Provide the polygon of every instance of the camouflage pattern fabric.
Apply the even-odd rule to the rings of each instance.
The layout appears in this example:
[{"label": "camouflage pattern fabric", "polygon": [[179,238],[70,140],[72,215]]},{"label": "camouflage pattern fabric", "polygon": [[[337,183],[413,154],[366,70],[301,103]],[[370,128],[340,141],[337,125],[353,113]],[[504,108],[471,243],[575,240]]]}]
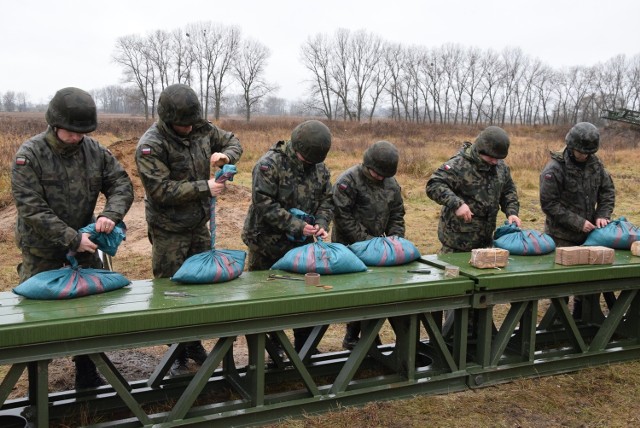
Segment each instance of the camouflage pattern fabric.
[{"label": "camouflage pattern fabric", "polygon": [[198,124],[187,137],[179,137],[169,125],[160,120],[151,126],[139,140],[135,156],[137,168],[146,193],[145,197],[146,219],[148,223],[162,228],[168,231],[178,232],[189,231],[205,225],[209,221],[210,191],[207,181],[211,178],[210,158],[212,153],[219,152],[228,156],[231,164],[235,164],[240,158],[242,151],[239,141],[233,134],[204,121]]},{"label": "camouflage pattern fabric", "polygon": [[[493,233],[496,227],[496,220],[499,209],[503,211],[507,217],[511,215],[518,215],[519,207],[516,188],[511,176],[509,167],[501,159],[496,166],[488,164],[480,158],[476,146],[466,142],[460,152],[436,170],[426,184],[427,196],[442,206],[438,230],[438,237],[444,248],[465,252],[476,248],[491,247]],[[474,215],[471,222],[466,223],[455,215],[455,211],[465,202]]]},{"label": "camouflage pattern fabric", "polygon": [[[18,212],[16,227],[16,242],[26,255],[32,254],[40,259],[66,263],[65,255],[70,250],[75,251],[80,243],[81,237],[79,229],[95,221],[94,212],[99,193],[105,194],[106,204],[99,216],[105,216],[116,223],[121,222],[133,201],[133,187],[128,175],[114,156],[95,140],[87,136],[78,144],[66,144],[58,140],[51,126],[47,131],[32,138],[21,145],[17,152],[12,169],[12,192]],[[50,264],[36,259],[24,261],[23,271],[32,274]]]},{"label": "camouflage pattern fabric", "polygon": [[381,181],[374,179],[363,165],[356,165],[343,172],[338,178],[333,188],[334,218],[334,225],[332,233],[332,241],[347,245],[384,235],[404,237],[405,229],[404,217],[405,210],[401,193],[401,187],[393,176]]},{"label": "camouflage pattern fabric", "polygon": [[[62,252],[54,254],[44,252],[34,248],[22,248],[22,262],[17,265],[17,270],[21,283],[39,273],[46,271],[59,269],[70,264],[66,257],[66,253]],[[103,265],[98,253],[81,252],[76,254],[75,257],[79,265],[86,268],[95,268],[102,269]]]},{"label": "camouflage pattern fabric", "polygon": [[173,276],[183,264],[186,259],[193,255],[206,252],[211,250],[211,245],[209,229],[205,225],[186,231],[178,232],[168,231],[152,224],[148,224],[148,236],[152,246],[152,269],[154,278],[169,278]]},{"label": "camouflage pattern fabric", "polygon": [[545,232],[557,240],[569,241],[573,245],[580,245],[585,242],[588,234],[582,231],[585,220],[595,224],[596,218],[610,218],[615,204],[615,188],[611,177],[600,160],[595,154],[591,154],[585,163],[581,165],[571,159],[570,149],[566,148],[563,152],[551,152],[551,159],[543,169],[540,176],[540,200],[542,211],[546,214],[545,227]]},{"label": "camouflage pattern fabric", "polygon": [[293,248],[313,242],[312,237],[297,243],[289,240],[287,234],[297,239],[301,238],[305,222],[293,216],[288,210],[294,207],[315,216],[317,225],[327,230],[332,218],[332,200],[330,174],[324,163],[308,165],[299,160],[289,141],[279,141],[266,154],[259,159],[252,172],[252,201],[245,221],[242,238],[249,249],[248,270],[268,269],[272,263],[266,268],[267,261],[276,261]]},{"label": "camouflage pattern fabric", "polygon": [[169,125],[160,120],[148,129],[139,141],[136,150],[136,165],[145,190],[145,210],[148,226],[149,238],[152,243],[152,265],[154,277],[171,277],[189,256],[210,250],[210,236],[207,226],[210,216],[209,212],[211,195],[207,181],[211,178],[210,158],[212,153],[219,152],[228,156],[231,164],[235,164],[243,153],[238,139],[232,133],[225,131],[205,121],[198,123],[187,137],[178,136]]}]

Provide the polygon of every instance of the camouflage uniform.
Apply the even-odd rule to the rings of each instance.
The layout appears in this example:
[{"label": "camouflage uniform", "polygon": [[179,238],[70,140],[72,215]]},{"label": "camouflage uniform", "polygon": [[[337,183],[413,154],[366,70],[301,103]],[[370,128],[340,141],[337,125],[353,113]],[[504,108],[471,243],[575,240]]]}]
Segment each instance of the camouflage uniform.
[{"label": "camouflage uniform", "polygon": [[[261,270],[268,269],[287,252],[293,248],[314,242],[312,237],[303,238],[302,232],[305,222],[289,213],[289,209],[296,208],[314,216],[318,226],[327,230],[332,217],[332,196],[329,172],[324,163],[306,164],[298,159],[290,141],[279,141],[263,156],[259,159],[252,172],[252,201],[245,221],[242,238],[249,249],[248,270]],[[287,235],[293,237],[295,241],[288,239]]]},{"label": "camouflage uniform", "polygon": [[404,237],[405,229],[404,217],[405,211],[400,186],[394,177],[388,177],[381,181],[374,179],[363,165],[356,165],[344,172],[339,176],[333,189],[334,214],[335,216],[332,234],[332,241],[342,243],[346,245],[384,235]]},{"label": "camouflage uniform", "polygon": [[551,159],[540,174],[540,200],[542,211],[546,214],[545,230],[556,242],[557,246],[567,246],[580,245],[585,242],[588,233],[582,231],[585,219],[594,224],[597,218],[610,218],[614,208],[615,200],[615,188],[612,180],[601,161],[595,154],[591,154],[585,162],[581,164],[571,159],[570,149],[566,148],[563,152],[551,152]]},{"label": "camouflage uniform", "polygon": [[[443,245],[442,252],[461,252],[470,251],[475,248],[491,247],[499,208],[508,216],[518,215],[519,207],[516,188],[511,176],[509,167],[501,160],[494,166],[487,163],[480,158],[477,145],[465,142],[461,151],[433,173],[426,185],[426,192],[429,198],[443,206],[438,227],[438,237]],[[455,215],[455,211],[465,202],[474,214],[471,223],[466,223]]]},{"label": "camouflage uniform", "polygon": [[[16,228],[16,241],[24,257],[18,268],[21,282],[42,271],[56,269],[67,264],[66,254],[77,249],[81,240],[79,229],[95,221],[94,211],[99,194],[103,193],[107,200],[103,211],[98,216],[104,216],[117,223],[122,220],[133,201],[133,187],[128,175],[111,152],[86,134],[80,144],[65,144],[58,139],[53,128],[49,127],[46,131],[25,142],[17,152],[12,170],[12,192],[18,212]],[[97,253],[80,252],[75,255],[81,265],[94,267],[103,267]]]},{"label": "camouflage uniform", "polygon": [[233,133],[225,131],[204,120],[199,121],[188,136],[182,137],[172,130],[171,126],[160,119],[148,129],[139,141],[136,150],[136,164],[146,193],[145,197],[146,219],[148,224],[149,238],[153,245],[152,265],[154,277],[171,277],[189,256],[206,251],[210,249],[210,236],[207,226],[211,197],[210,191],[207,181],[211,176],[210,160],[212,153],[219,152],[225,154],[233,165],[238,161],[243,151],[238,140]]}]

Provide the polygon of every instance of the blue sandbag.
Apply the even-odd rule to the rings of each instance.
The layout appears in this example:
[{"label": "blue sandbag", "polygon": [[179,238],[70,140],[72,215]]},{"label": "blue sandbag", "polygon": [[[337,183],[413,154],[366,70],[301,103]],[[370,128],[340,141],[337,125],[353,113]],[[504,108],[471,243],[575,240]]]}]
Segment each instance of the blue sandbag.
[{"label": "blue sandbag", "polygon": [[640,240],[640,229],[627,221],[625,217],[619,217],[618,219],[612,220],[609,224],[602,228],[597,228],[590,232],[584,244],[586,246],[602,246],[615,249],[630,250],[632,244],[636,241]]},{"label": "blue sandbag", "polygon": [[197,254],[189,257],[172,277],[171,280],[182,283],[191,284],[206,284],[223,282],[231,280],[236,278],[242,274],[244,268],[246,255],[245,251],[235,250],[230,250],[220,249]]},{"label": "blue sandbag", "polygon": [[368,266],[392,266],[405,264],[418,259],[421,255],[416,246],[410,241],[404,238],[396,236],[388,237],[377,237],[367,240],[351,244],[348,247],[354,254]]},{"label": "blue sandbag", "polygon": [[534,230],[526,230],[521,229],[514,223],[505,222],[505,225],[497,228],[494,234],[494,247],[508,250],[510,254],[519,255],[540,255],[549,253],[555,250],[556,246],[555,242],[548,234]]},{"label": "blue sandbag", "polygon": [[103,269],[89,268],[81,268],[74,256],[68,255],[67,258],[72,264],[59,269],[41,272],[28,279],[13,289],[14,293],[31,299],[48,300],[70,299],[89,295],[98,294],[118,289],[131,283],[128,279],[119,273]]},{"label": "blue sandbag", "polygon": [[92,223],[84,227],[79,230],[80,233],[90,233],[90,240],[98,246],[98,249],[111,256],[115,256],[118,248],[122,241],[126,239],[126,225],[121,221],[115,225],[114,229],[110,233],[100,232],[96,232],[95,223]]},{"label": "blue sandbag", "polygon": [[[216,197],[212,197],[210,203],[210,218],[211,250],[188,257],[170,280],[184,284],[207,284],[225,282],[239,277],[242,273],[245,265],[246,253],[240,250],[221,250],[215,249],[216,231],[216,216],[215,218]],[[215,180],[218,182],[232,181],[234,176],[237,172],[236,166],[229,164],[225,164],[215,175]]]},{"label": "blue sandbag", "polygon": [[335,243],[328,243],[318,240],[317,242],[301,246],[288,251],[285,255],[272,266],[271,269],[278,270],[283,270],[298,273],[304,273],[313,272],[321,274],[336,274],[367,271],[367,267],[356,255],[343,244]]}]

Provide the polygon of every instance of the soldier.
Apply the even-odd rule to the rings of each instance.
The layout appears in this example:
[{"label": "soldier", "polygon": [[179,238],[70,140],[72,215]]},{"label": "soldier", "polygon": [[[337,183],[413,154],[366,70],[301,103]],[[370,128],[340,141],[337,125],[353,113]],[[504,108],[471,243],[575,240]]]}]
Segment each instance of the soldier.
[{"label": "soldier", "polygon": [[560,152],[551,152],[551,158],[542,171],[540,177],[540,201],[542,210],[546,215],[545,232],[551,236],[559,247],[580,245],[584,243],[588,235],[592,230],[606,226],[609,222],[615,203],[615,189],[611,177],[596,154],[599,148],[599,131],[592,123],[582,122],[572,127],[565,137],[566,148]]},{"label": "soldier", "polygon": [[[404,217],[405,211],[400,186],[394,177],[396,173],[399,157],[397,148],[388,141],[377,141],[364,152],[363,162],[348,169],[339,176],[333,188],[334,216],[334,227],[332,233],[332,241],[347,245],[381,236],[395,236],[404,237],[405,229]],[[359,320],[347,324],[343,345],[344,349],[353,349],[358,342],[361,326]]]},{"label": "soldier", "polygon": [[[61,268],[67,263],[66,254],[73,252],[80,265],[96,268],[103,267],[97,252],[97,245],[90,240],[88,233],[79,233],[79,229],[95,221],[97,232],[111,233],[117,223],[122,220],[133,202],[133,187],[128,175],[111,152],[86,134],[95,130],[97,126],[96,106],[90,94],[78,88],[69,87],[58,90],[50,102],[45,115],[48,126],[46,131],[33,137],[21,145],[17,152],[12,170],[12,192],[17,210],[16,241],[22,253],[22,261],[17,268],[21,283],[39,272]],[[75,382],[76,390],[104,385],[105,381],[99,376],[93,363],[86,355],[74,357],[76,371]],[[96,220],[94,213],[100,192],[106,197],[106,204]]]},{"label": "soldier", "polygon": [[442,244],[441,253],[460,252],[467,252],[477,248],[491,247],[498,213],[500,209],[506,214],[509,224],[514,223],[520,228],[521,222],[518,216],[519,206],[515,184],[512,179],[509,168],[502,160],[507,157],[510,141],[504,130],[496,126],[489,126],[480,133],[473,144],[465,142],[460,152],[454,156],[433,173],[426,185],[426,192],[429,198],[443,206],[438,227],[438,238]]},{"label": "soldier", "polygon": [[[210,216],[209,212],[211,197],[220,195],[224,188],[224,183],[217,183],[212,177],[211,167],[221,167],[228,163],[234,164],[240,159],[243,150],[236,136],[215,126],[203,118],[201,105],[197,95],[189,86],[181,84],[167,86],[160,96],[158,106],[158,121],[151,126],[139,140],[135,156],[137,168],[145,191],[145,206],[149,240],[152,244],[152,268],[155,279],[172,277],[188,257],[210,250],[210,232],[207,226]],[[208,356],[200,341],[186,343],[185,350],[177,358],[172,369],[173,375],[187,372],[187,358],[201,365]]]},{"label": "soldier", "polygon": [[[560,152],[551,152],[551,158],[542,171],[540,177],[540,201],[542,210],[546,215],[545,232],[553,238],[557,247],[575,246],[583,244],[592,230],[606,226],[609,222],[615,203],[615,188],[611,177],[596,154],[599,148],[600,136],[597,128],[592,123],[582,122],[572,127],[565,137],[566,148]],[[580,296],[574,296],[573,316],[578,319],[582,316],[582,300]],[[616,298],[610,293],[604,293],[604,297],[611,306]]]},{"label": "soldier", "polygon": [[[244,225],[242,239],[248,247],[248,271],[268,269],[291,249],[313,242],[313,237],[325,239],[329,236],[327,230],[332,217],[332,197],[329,171],[323,162],[331,146],[331,134],[327,126],[316,120],[308,120],[293,128],[290,141],[280,141],[270,148],[268,152],[259,159],[252,172],[252,200]],[[294,329],[294,345],[297,351],[301,350],[312,328]],[[303,220],[294,216],[288,211],[293,208],[297,208],[315,217],[315,224],[310,224]]]}]

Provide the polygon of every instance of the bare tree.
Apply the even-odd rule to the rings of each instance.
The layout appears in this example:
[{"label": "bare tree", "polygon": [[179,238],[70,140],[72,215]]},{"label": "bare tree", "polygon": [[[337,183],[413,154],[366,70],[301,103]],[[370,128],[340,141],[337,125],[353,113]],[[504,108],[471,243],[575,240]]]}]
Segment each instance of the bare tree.
[{"label": "bare tree", "polygon": [[301,49],[301,60],[306,69],[312,73],[312,77],[310,85],[310,93],[312,102],[306,107],[319,111],[322,114],[329,120],[334,120],[333,107],[333,93],[331,89],[330,64],[330,48],[328,40],[325,35],[319,34],[314,37],[309,37],[303,45]]},{"label": "bare tree", "polygon": [[123,73],[124,77],[124,82],[133,84],[137,88],[140,100],[144,103],[144,111],[145,119],[149,120],[149,92],[153,90],[153,81],[152,77],[153,71],[149,60],[146,54],[143,40],[138,35],[130,35],[118,38],[116,44],[116,50],[113,56],[113,60],[124,67]]},{"label": "bare tree", "polygon": [[355,119],[360,122],[365,105],[366,97],[379,74],[381,70],[378,66],[383,55],[383,40],[378,36],[361,30],[354,33],[349,40],[350,45],[348,62],[352,79],[354,92],[353,101]]},{"label": "bare tree", "polygon": [[14,112],[16,109],[16,93],[13,91],[8,91],[4,93],[3,98],[2,98],[5,111],[10,112]]},{"label": "bare tree", "polygon": [[270,53],[268,48],[256,40],[246,40],[242,45],[239,55],[233,65],[234,74],[242,90],[242,95],[244,103],[244,111],[247,122],[249,122],[255,105],[264,97],[273,91],[273,86],[269,85],[264,79],[265,66]]},{"label": "bare tree", "polygon": [[177,29],[171,32],[171,45],[170,49],[171,53],[171,64],[174,76],[174,83],[178,83],[182,84],[191,85],[191,79],[192,67],[195,61],[192,50],[189,44],[189,39],[184,31],[180,29]]},{"label": "bare tree", "polygon": [[155,68],[157,77],[160,83],[160,90],[164,90],[165,87],[170,85],[170,78],[169,80],[171,61],[171,34],[162,30],[155,30],[147,36],[145,45],[147,58]]}]

